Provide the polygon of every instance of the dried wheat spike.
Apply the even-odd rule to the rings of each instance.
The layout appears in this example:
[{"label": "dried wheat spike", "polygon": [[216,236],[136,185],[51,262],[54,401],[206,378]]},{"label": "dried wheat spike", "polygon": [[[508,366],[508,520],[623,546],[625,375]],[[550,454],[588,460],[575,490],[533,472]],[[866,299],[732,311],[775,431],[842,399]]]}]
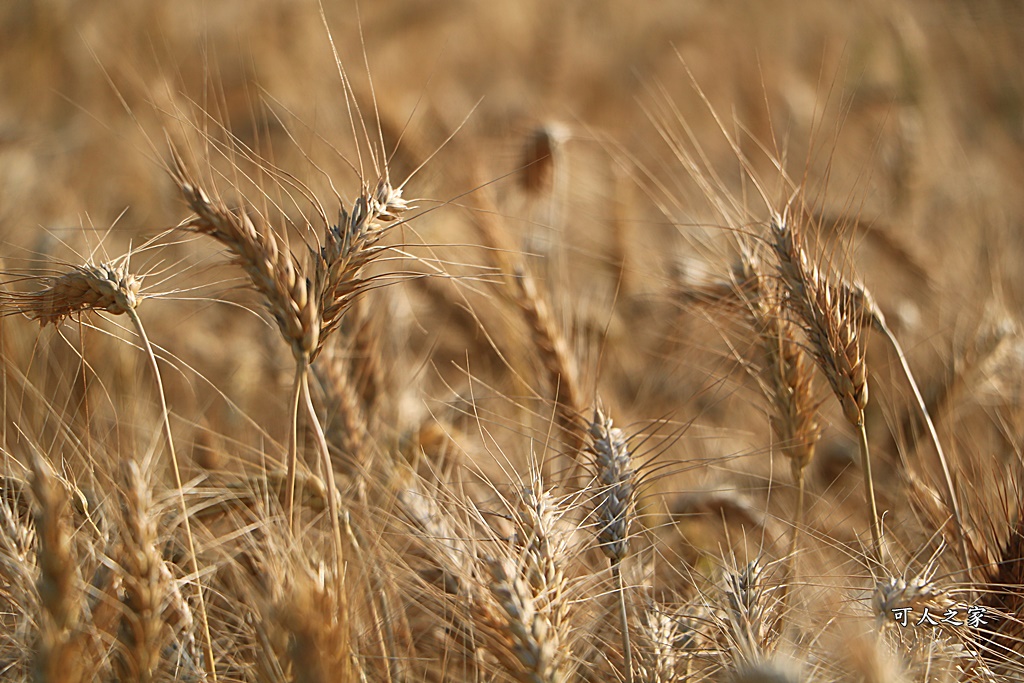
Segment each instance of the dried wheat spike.
[{"label": "dried wheat spike", "polygon": [[522,683],[554,683],[565,679],[562,665],[566,657],[560,637],[560,631],[537,602],[537,597],[525,579],[520,576],[514,564],[508,561],[490,560],[486,562],[491,578],[489,589],[492,600],[496,602],[501,614],[493,614],[491,609],[482,606],[490,643],[490,648],[509,674]]},{"label": "dried wheat spike", "polygon": [[50,323],[57,324],[74,314],[90,310],[102,310],[115,315],[125,313],[128,308],[136,308],[141,299],[141,279],[128,271],[128,258],[111,262],[76,266],[68,273],[44,279],[45,286],[37,292],[23,293],[0,293],[0,307],[6,313],[21,313],[45,326]]},{"label": "dried wheat spike", "polygon": [[778,439],[781,451],[790,460],[795,479],[800,480],[805,469],[813,457],[820,430],[817,420],[818,401],[815,397],[813,375],[808,366],[807,357],[796,337],[793,324],[783,315],[786,293],[778,291],[763,273],[759,258],[748,249],[743,248],[739,267],[735,268],[736,293],[747,302],[748,313],[766,360],[767,383],[763,385],[773,413],[770,419],[772,429]]},{"label": "dried wheat spike", "polygon": [[894,623],[894,609],[909,608],[920,614],[927,607],[931,614],[940,618],[946,611],[954,606],[955,602],[947,596],[944,590],[931,581],[930,571],[909,580],[901,577],[892,577],[877,583],[872,598],[872,607],[876,620],[881,625]]},{"label": "dried wheat spike", "polygon": [[118,637],[122,646],[114,663],[120,679],[147,682],[155,679],[159,670],[161,652],[169,634],[164,618],[164,606],[168,602],[170,575],[157,548],[157,525],[152,513],[153,505],[149,488],[136,463],[130,461],[125,468],[123,494],[124,502],[124,514],[122,548],[120,564],[123,571],[124,607]]},{"label": "dried wheat spike", "polygon": [[212,197],[198,185],[178,154],[172,149],[175,166],[173,177],[190,208],[197,215],[182,226],[213,238],[233,252],[234,261],[244,269],[254,287],[262,295],[284,338],[290,345],[296,359],[309,358],[318,346],[320,331],[320,319],[318,303],[312,284],[304,274],[302,267],[286,246],[280,246],[272,228],[268,225],[259,231],[244,210],[231,210],[220,200]]},{"label": "dried wheat spike", "polygon": [[725,622],[731,646],[735,649],[734,657],[738,662],[751,663],[765,661],[775,639],[773,632],[776,619],[776,604],[771,597],[778,587],[764,585],[764,567],[755,559],[738,570],[727,570],[723,577],[723,593],[725,600]]},{"label": "dried wheat spike", "polygon": [[784,215],[775,215],[772,220],[772,245],[778,259],[778,274],[788,296],[784,299],[803,327],[811,344],[813,355],[841,405],[846,419],[853,425],[861,424],[868,399],[867,369],[860,331],[863,309],[854,302],[848,289],[832,283],[829,276],[811,263],[798,228],[788,222]]},{"label": "dried wheat spike", "polygon": [[589,449],[594,461],[599,488],[596,494],[595,514],[598,526],[598,539],[601,550],[614,565],[621,562],[628,552],[629,528],[632,521],[634,501],[634,472],[632,468],[632,461],[623,431],[613,426],[612,420],[597,407],[589,431],[592,440]]},{"label": "dried wheat spike", "polygon": [[68,528],[67,493],[55,479],[50,466],[36,453],[32,458],[32,490],[38,504],[36,519],[36,532],[38,536],[38,556],[39,576],[37,585],[42,611],[40,618],[40,637],[33,657],[36,680],[71,682],[84,680],[84,663],[81,656],[86,641],[78,625],[81,609],[81,590],[78,585],[77,568],[71,546],[71,536]]},{"label": "dried wheat spike", "polygon": [[535,476],[532,485],[523,489],[519,497],[515,516],[517,539],[524,545],[527,577],[531,586],[535,591],[553,587],[561,587],[564,581],[564,559],[567,548],[567,539],[558,529],[561,512],[550,491],[546,490],[539,476]]},{"label": "dried wheat spike", "polygon": [[371,280],[363,277],[364,268],[389,248],[378,243],[386,232],[382,224],[395,222],[410,208],[400,188],[394,188],[386,179],[380,179],[372,192],[366,185],[350,211],[340,210],[337,224],[326,229],[323,247],[312,253],[314,266],[313,279],[320,319],[319,344],[313,353],[314,357],[319,353],[325,340],[339,325],[342,317],[357,296],[370,285]]},{"label": "dried wheat spike", "polygon": [[638,680],[642,683],[672,683],[679,680],[679,657],[675,643],[680,639],[679,622],[675,618],[652,604],[644,613],[640,621],[639,634]]},{"label": "dried wheat spike", "polygon": [[552,185],[556,164],[558,164],[558,149],[567,137],[567,132],[559,124],[548,124],[536,127],[529,135],[522,149],[520,160],[519,184],[526,193],[534,195],[546,190]]}]

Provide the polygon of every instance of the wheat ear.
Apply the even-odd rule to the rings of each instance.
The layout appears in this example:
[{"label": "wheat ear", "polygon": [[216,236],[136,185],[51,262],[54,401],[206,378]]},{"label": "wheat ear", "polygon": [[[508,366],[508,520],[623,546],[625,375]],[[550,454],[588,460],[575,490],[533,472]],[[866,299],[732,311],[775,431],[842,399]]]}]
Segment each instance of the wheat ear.
[{"label": "wheat ear", "polygon": [[37,586],[42,608],[39,643],[35,651],[35,680],[57,683],[73,683],[83,680],[84,674],[81,658],[82,638],[78,628],[81,604],[81,590],[77,583],[75,560],[73,556],[67,518],[68,508],[67,493],[55,479],[50,467],[37,452],[32,457],[32,490],[38,504],[36,516],[36,531],[39,540],[38,553],[39,576]]},{"label": "wheat ear", "polygon": [[771,408],[770,423],[782,453],[789,461],[798,492],[796,523],[792,536],[790,553],[793,563],[799,546],[799,537],[804,525],[805,485],[805,470],[813,458],[820,431],[816,416],[818,404],[815,394],[813,377],[805,353],[796,339],[792,325],[783,312],[785,292],[777,290],[761,271],[760,261],[752,251],[745,247],[741,250],[741,263],[737,273],[736,293],[742,298],[746,298],[750,318],[766,361],[766,379],[760,382]]},{"label": "wheat ear", "polygon": [[[310,363],[321,347],[320,343],[337,322],[336,317],[324,322],[323,314],[329,301],[323,294],[323,288],[331,285],[337,275],[328,270],[325,276],[318,268],[316,284],[306,277],[301,264],[287,248],[281,249],[270,226],[258,231],[245,211],[231,211],[219,200],[211,198],[192,177],[182,159],[172,147],[171,152],[175,166],[172,175],[190,208],[197,215],[182,226],[214,238],[232,251],[236,262],[246,271],[252,284],[263,296],[280,332],[291,348],[297,366],[292,391],[292,427],[289,443],[288,480],[285,505],[290,524],[294,530],[294,502],[297,461],[297,417],[300,403],[305,402],[309,419],[315,433],[328,487],[328,507],[338,563],[342,556],[339,503],[329,451],[309,395],[308,377]],[[377,207],[375,198],[356,204],[367,207]],[[383,201],[394,201],[388,192],[381,190]],[[341,310],[329,314],[340,316]]]},{"label": "wheat ear", "polygon": [[591,441],[589,449],[594,460],[598,489],[595,494],[595,506],[594,513],[597,523],[599,548],[609,560],[619,602],[619,612],[624,660],[624,677],[628,682],[633,680],[632,657],[624,581],[621,570],[621,563],[628,553],[629,531],[635,512],[634,485],[635,474],[625,435],[600,408],[596,408],[589,429]]},{"label": "wheat ear", "polygon": [[152,513],[152,503],[150,490],[136,462],[129,462],[125,468],[122,495],[124,499],[124,516],[121,560],[120,564],[123,571],[124,605],[118,637],[123,647],[114,662],[120,679],[147,683],[155,679],[166,634],[166,628],[163,618],[163,608],[168,596],[168,575],[163,569],[163,560],[157,549],[157,525]]},{"label": "wheat ear", "polygon": [[857,430],[865,488],[865,497],[869,505],[873,555],[881,562],[883,552],[881,525],[876,503],[864,411],[868,402],[867,364],[861,336],[860,313],[850,295],[831,281],[829,275],[811,263],[798,227],[788,222],[786,215],[776,214],[771,221],[771,243],[777,258],[778,275],[787,295],[785,299],[787,306],[800,322],[809,341],[815,361],[827,380],[841,406],[847,421]]}]

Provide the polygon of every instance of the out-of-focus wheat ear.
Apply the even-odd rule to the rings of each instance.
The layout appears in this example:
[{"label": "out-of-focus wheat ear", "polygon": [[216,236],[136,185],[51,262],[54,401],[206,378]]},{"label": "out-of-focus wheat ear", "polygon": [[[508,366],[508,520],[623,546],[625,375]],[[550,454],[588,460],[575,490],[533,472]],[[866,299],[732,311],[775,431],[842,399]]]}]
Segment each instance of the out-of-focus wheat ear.
[{"label": "out-of-focus wheat ear", "polygon": [[115,315],[125,313],[129,307],[134,309],[142,298],[141,289],[142,279],[130,272],[128,256],[114,261],[97,264],[87,263],[59,276],[42,278],[42,288],[37,291],[24,293],[0,292],[0,309],[6,314],[18,312],[39,321],[41,325],[58,324],[67,317],[90,310],[105,311]]},{"label": "out-of-focus wheat ear", "polygon": [[[581,418],[583,404],[578,365],[565,336],[552,311],[547,298],[543,296],[535,280],[526,269],[525,264],[521,264],[513,271],[516,302],[530,330],[532,341],[547,374],[556,409],[556,420],[566,439],[565,448],[571,453],[576,453],[583,445]],[[566,478],[571,481],[573,474],[569,473]]]},{"label": "out-of-focus wheat ear", "polygon": [[726,679],[727,683],[803,683],[804,679],[801,675],[797,666],[792,662],[763,660],[758,662],[743,664],[731,671]]},{"label": "out-of-focus wheat ear", "polygon": [[560,163],[560,148],[566,136],[566,132],[557,124],[545,124],[532,129],[522,147],[519,162],[518,181],[521,188],[527,195],[534,196],[551,191],[557,167]]},{"label": "out-of-focus wheat ear", "polygon": [[624,433],[613,425],[612,419],[606,415],[601,408],[596,408],[589,429],[590,438],[589,451],[593,459],[596,488],[593,492],[594,519],[597,525],[597,538],[600,550],[609,559],[619,601],[619,611],[624,662],[623,678],[628,681],[633,681],[632,658],[627,603],[621,565],[629,550],[629,534],[635,512],[635,474],[632,459]]},{"label": "out-of-focus wheat ear", "polygon": [[477,609],[482,612],[481,621],[484,626],[485,644],[500,662],[508,675],[522,683],[555,683],[566,680],[565,665],[569,658],[561,638],[565,629],[553,623],[538,601],[539,596],[531,589],[525,577],[520,576],[515,563],[508,560],[491,559],[486,563],[490,578],[488,586],[490,596],[486,602],[482,601]]},{"label": "out-of-focus wheat ear", "polygon": [[[529,329],[531,341],[546,372],[551,396],[555,404],[555,420],[562,432],[565,451],[574,458],[585,444],[586,436],[581,417],[584,409],[583,392],[578,364],[561,326],[552,310],[549,298],[537,283],[524,259],[497,219],[497,207],[485,205],[474,214],[474,222],[497,268],[510,278],[512,298]],[[571,482],[582,463],[577,458],[564,479]]]},{"label": "out-of-focus wheat ear", "polygon": [[353,365],[350,369],[355,385],[356,392],[361,399],[367,413],[373,416],[379,400],[385,390],[388,379],[384,361],[384,355],[381,340],[382,328],[382,316],[372,314],[369,297],[363,296],[355,300],[351,312],[353,331],[351,336]]},{"label": "out-of-focus wheat ear", "polygon": [[314,370],[320,377],[327,404],[328,415],[334,416],[325,433],[325,438],[340,451],[341,459],[337,464],[339,471],[349,475],[359,472],[366,464],[364,447],[367,434],[367,424],[362,402],[353,381],[350,370],[350,362],[344,356],[342,351],[332,346],[323,354],[314,366]]},{"label": "out-of-focus wheat ear", "polygon": [[129,461],[124,468],[122,488],[123,510],[121,549],[119,564],[122,571],[124,609],[118,634],[120,646],[114,663],[120,680],[130,680],[148,683],[157,677],[163,648],[168,636],[163,613],[169,594],[169,576],[163,571],[163,559],[157,549],[157,522],[153,515],[152,496],[148,484],[136,463]]},{"label": "out-of-focus wheat ear", "polygon": [[777,601],[774,595],[779,586],[767,586],[765,582],[765,568],[757,559],[738,569],[727,569],[723,574],[722,594],[723,600],[720,606],[724,613],[724,625],[733,666],[737,669],[747,666],[755,666],[768,661],[776,640]]},{"label": "out-of-focus wheat ear", "polygon": [[105,561],[112,558],[113,552],[105,552],[106,559],[95,569],[88,591],[89,597],[89,612],[91,619],[91,627],[88,633],[91,655],[88,662],[93,679],[109,675],[111,670],[109,650],[110,644],[116,641],[117,631],[121,618],[121,604],[120,599],[122,584],[122,573],[114,567],[114,562]]},{"label": "out-of-focus wheat ear", "polygon": [[637,674],[635,680],[639,683],[673,683],[679,679],[679,654],[675,646],[680,637],[677,619],[652,604],[642,613],[637,630]]},{"label": "out-of-focus wheat ear", "polygon": [[[1002,668],[1013,662],[1020,662],[1024,651],[1024,497],[1019,497],[1016,506],[1016,519],[999,554],[997,563],[989,569],[980,593],[982,606],[989,609],[990,618],[984,620],[990,622],[979,632],[978,639],[983,645],[982,652],[993,667]],[[1024,670],[1018,668],[1013,671],[1019,676]]]},{"label": "out-of-focus wheat ear", "polygon": [[872,551],[876,561],[881,563],[884,552],[880,517],[877,509],[864,413],[868,400],[868,384],[865,343],[862,337],[864,326],[863,312],[856,304],[848,290],[833,280],[833,274],[825,272],[812,262],[803,243],[803,238],[797,223],[791,223],[785,214],[775,214],[771,221],[771,245],[775,253],[779,278],[786,295],[784,301],[806,334],[816,363],[826,378],[842,408],[845,418],[858,432],[866,500],[869,506]]},{"label": "out-of-focus wheat ear", "polygon": [[39,639],[34,651],[33,664],[35,680],[50,683],[71,683],[83,680],[84,672],[82,650],[85,643],[78,628],[83,596],[77,573],[76,561],[72,554],[69,526],[67,493],[57,481],[49,466],[37,452],[31,456],[32,474],[32,491],[37,503],[36,532],[38,539],[37,562],[40,571],[37,586],[42,612],[39,616]]},{"label": "out-of-focus wheat ear", "polygon": [[874,328],[883,334],[892,347],[898,358],[907,380],[910,385],[922,417],[925,422],[942,470],[947,504],[953,513],[964,576],[969,580],[971,564],[967,549],[967,537],[956,489],[947,459],[930,412],[899,341],[887,323],[884,315],[870,291],[861,283],[853,283],[852,288],[852,298],[861,310],[861,315],[868,320]]},{"label": "out-of-focus wheat ear", "polygon": [[344,593],[344,581],[327,581],[322,577],[307,576],[301,573],[294,577],[285,597],[274,606],[272,612],[273,619],[287,635],[287,650],[292,672],[292,680],[298,683],[328,683],[359,680],[354,661],[356,655],[352,647],[347,597]]}]

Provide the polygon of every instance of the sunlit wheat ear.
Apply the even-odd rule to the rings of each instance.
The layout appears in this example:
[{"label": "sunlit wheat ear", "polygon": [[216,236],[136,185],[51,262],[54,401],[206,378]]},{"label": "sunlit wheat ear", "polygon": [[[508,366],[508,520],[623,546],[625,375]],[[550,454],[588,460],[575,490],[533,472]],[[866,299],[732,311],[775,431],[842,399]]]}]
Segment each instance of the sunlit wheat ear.
[{"label": "sunlit wheat ear", "polygon": [[161,653],[169,635],[163,612],[171,596],[170,576],[157,549],[157,522],[154,516],[151,492],[137,464],[130,462],[124,468],[124,485],[121,490],[124,502],[122,550],[119,564],[123,575],[124,605],[118,637],[121,646],[114,664],[121,680],[152,681],[157,675],[161,659]]},{"label": "sunlit wheat ear", "polygon": [[619,600],[620,623],[624,660],[624,678],[631,682],[633,677],[627,606],[621,564],[629,550],[629,534],[635,512],[635,472],[625,435],[600,408],[596,408],[589,429],[590,441],[589,448],[596,477],[596,489],[593,493],[594,517],[597,528],[597,538],[600,550],[609,560]]},{"label": "sunlit wheat ear", "polygon": [[518,681],[525,683],[555,683],[567,679],[563,668],[568,657],[562,637],[565,629],[553,622],[544,595],[535,592],[525,577],[521,576],[515,563],[507,559],[489,559],[486,564],[490,579],[488,583],[489,597],[481,600],[478,608],[486,645],[499,660],[508,674]]},{"label": "sunlit wheat ear", "polygon": [[77,266],[65,274],[41,279],[44,287],[34,292],[20,293],[0,292],[0,303],[5,313],[20,313],[39,321],[41,325],[58,324],[66,318],[87,311],[103,311],[113,314],[122,314],[136,307],[143,298],[141,292],[142,279],[129,271],[128,258],[117,261]]},{"label": "sunlit wheat ear", "polygon": [[674,618],[651,605],[642,615],[637,630],[637,670],[635,680],[639,683],[673,683],[679,679],[680,658],[677,650],[677,643],[680,639],[679,622]]},{"label": "sunlit wheat ear", "polygon": [[868,399],[868,383],[865,344],[861,334],[865,321],[848,290],[832,280],[834,275],[825,272],[812,262],[805,247],[797,224],[789,222],[786,214],[777,214],[772,217],[770,242],[776,256],[778,277],[786,294],[785,302],[809,340],[811,351],[819,368],[825,376],[849,423],[858,431],[866,500],[869,506],[872,549],[876,561],[881,561],[883,554],[881,525],[876,503],[864,414]]},{"label": "sunlit wheat ear", "polygon": [[343,315],[353,303],[354,299],[372,284],[372,279],[364,278],[364,270],[367,265],[389,250],[389,246],[379,244],[388,226],[397,222],[410,208],[400,188],[394,188],[386,179],[380,179],[373,190],[366,186],[350,211],[340,210],[338,224],[326,228],[323,247],[313,253],[313,286],[320,319],[319,342],[313,352],[313,358],[317,355],[328,337],[339,325]]},{"label": "sunlit wheat ear", "polygon": [[34,671],[36,680],[46,681],[73,682],[83,680],[84,668],[82,658],[85,639],[78,627],[82,596],[77,574],[76,561],[72,552],[68,515],[67,493],[57,481],[49,466],[39,454],[32,454],[32,490],[38,506],[36,517],[36,533],[38,537],[38,557],[39,575],[37,586],[42,612],[39,616],[39,639],[34,652]]},{"label": "sunlit wheat ear", "polygon": [[926,607],[932,615],[941,615],[955,604],[941,587],[934,583],[928,575],[922,575],[908,580],[901,577],[890,577],[877,583],[872,598],[872,609],[878,626],[892,626],[896,624],[896,609],[909,608],[920,615]]},{"label": "sunlit wheat ear", "polygon": [[789,460],[798,491],[797,511],[790,552],[795,557],[800,532],[804,523],[805,470],[812,460],[821,431],[817,421],[819,403],[814,386],[814,379],[804,350],[797,340],[793,324],[786,318],[783,310],[785,296],[763,272],[760,260],[750,249],[742,249],[741,266],[736,274],[736,294],[747,302],[748,313],[765,359],[764,378],[760,383],[771,408],[770,423],[781,453]]},{"label": "sunlit wheat ear", "polygon": [[319,310],[310,279],[305,276],[301,265],[285,245],[281,245],[271,226],[264,225],[259,230],[245,211],[229,209],[222,201],[212,196],[200,186],[176,151],[172,147],[172,155],[175,166],[171,174],[189,207],[196,214],[183,227],[211,237],[226,247],[233,255],[234,261],[243,268],[255,289],[261,294],[282,335],[291,348],[296,359],[309,359],[318,345],[320,330]]}]

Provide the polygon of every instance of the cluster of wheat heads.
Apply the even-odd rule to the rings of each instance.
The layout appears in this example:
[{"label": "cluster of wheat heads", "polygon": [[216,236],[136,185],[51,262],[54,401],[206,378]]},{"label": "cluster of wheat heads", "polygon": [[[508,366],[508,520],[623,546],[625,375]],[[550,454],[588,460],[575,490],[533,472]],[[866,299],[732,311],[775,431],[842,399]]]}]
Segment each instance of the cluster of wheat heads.
[{"label": "cluster of wheat heads", "polygon": [[[162,304],[128,257],[78,262],[48,276],[8,282],[0,306],[44,326],[21,368],[24,320],[4,317],[4,463],[0,503],[0,672],[14,680],[489,681],[1009,681],[1021,676],[1024,497],[990,466],[947,454],[941,417],[970,386],[989,376],[1020,330],[1003,320],[958,352],[953,378],[921,391],[900,343],[845,250],[824,240],[824,220],[777,163],[784,199],[752,211],[698,155],[678,149],[683,168],[714,206],[702,224],[726,236],[727,247],[707,261],[722,277],[643,277],[639,239],[613,220],[611,239],[587,246],[615,280],[609,297],[561,273],[555,247],[525,243],[511,221],[517,203],[534,215],[559,216],[557,185],[569,162],[562,140],[543,125],[526,136],[520,172],[507,195],[485,189],[448,218],[477,240],[462,250],[446,246],[442,277],[410,278],[401,294],[375,288],[395,275],[395,237],[413,212],[386,172],[366,181],[333,221],[317,200],[298,240],[267,194],[255,202],[172,147],[167,174],[187,213],[174,235],[216,244],[270,324],[269,355],[295,366],[290,380],[268,372],[263,399],[289,412],[281,434],[253,428],[266,443],[249,445],[223,424],[180,418],[166,401],[165,373],[186,374],[189,361],[142,325]],[[107,381],[107,368],[129,376],[139,355],[148,383]],[[646,177],[637,163],[619,176],[609,159],[610,185]],[[63,347],[72,347],[80,364],[61,375]],[[753,183],[757,178],[738,143],[732,150]],[[902,408],[893,397],[908,385],[914,397]],[[684,212],[653,192],[673,220]],[[978,498],[986,490],[1004,496],[999,506]],[[895,360],[891,376],[873,370]],[[174,444],[192,441],[192,458]],[[470,173],[465,191],[483,183]],[[288,178],[267,164],[267,177]]]}]

